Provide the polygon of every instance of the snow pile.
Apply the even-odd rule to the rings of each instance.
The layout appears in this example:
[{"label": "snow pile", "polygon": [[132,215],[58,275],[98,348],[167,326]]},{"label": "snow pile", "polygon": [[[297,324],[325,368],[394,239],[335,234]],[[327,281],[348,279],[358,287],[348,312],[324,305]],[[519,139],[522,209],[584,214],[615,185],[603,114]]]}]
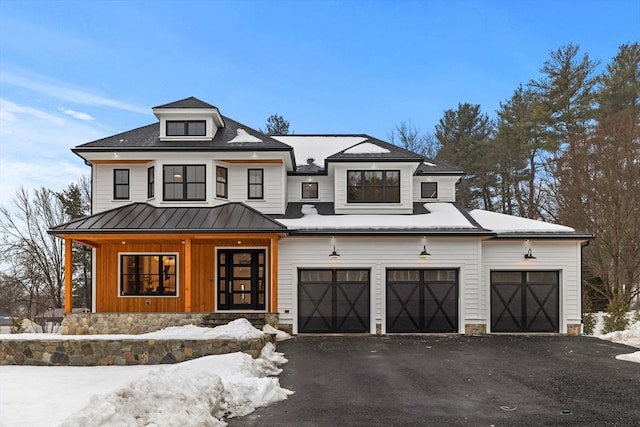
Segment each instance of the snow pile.
[{"label": "snow pile", "polygon": [[[277,376],[282,371],[279,366],[288,362],[283,354],[276,352],[273,344],[268,343],[263,349],[259,358],[255,359],[243,352],[204,357],[172,365],[99,366],[91,367],[0,366],[0,427],[27,426],[31,427],[46,426],[163,426],[225,426],[224,418],[243,416],[252,412],[255,408],[265,406],[285,399],[293,392],[281,387]],[[209,339],[208,331],[217,331],[211,336],[239,339],[262,336],[263,332],[252,327],[252,332],[246,325],[246,319],[239,319],[229,324],[213,328],[200,328],[193,326],[169,328],[143,336],[195,339]],[[33,410],[33,402],[37,402],[38,410]],[[122,336],[109,336],[114,340]]]},{"label": "snow pile", "polygon": [[277,329],[270,325],[266,324],[265,324],[262,329],[264,333],[271,334],[275,334],[276,336],[276,341],[282,341],[287,340],[292,338],[293,337],[289,334],[279,329]]},{"label": "snow pile", "polygon": [[[617,331],[602,335],[597,335],[598,338],[635,347],[640,348],[640,321],[634,323],[627,329],[623,331]],[[623,354],[616,356],[616,359],[640,363],[640,351],[628,354]]]},{"label": "snow pile", "polygon": [[148,338],[163,339],[187,339],[195,337],[198,339],[233,339],[244,340],[262,338],[264,333],[252,326],[250,322],[244,318],[238,318],[224,325],[218,326],[214,328],[201,327],[193,325],[189,325],[178,327],[168,327],[161,330],[134,336],[146,339]]},{"label": "snow pile", "polygon": [[375,144],[367,142],[363,142],[345,150],[344,149],[344,153],[349,154],[370,154],[389,153],[390,150]]},{"label": "snow pile", "polygon": [[262,140],[254,136],[249,134],[245,129],[239,128],[238,127],[235,137],[226,143],[238,143],[259,142],[263,142]]}]

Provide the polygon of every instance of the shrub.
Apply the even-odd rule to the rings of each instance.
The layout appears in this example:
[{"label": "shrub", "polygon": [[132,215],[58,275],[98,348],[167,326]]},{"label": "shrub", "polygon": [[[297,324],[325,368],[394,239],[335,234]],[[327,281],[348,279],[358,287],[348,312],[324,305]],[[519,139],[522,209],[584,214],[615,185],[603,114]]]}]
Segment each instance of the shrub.
[{"label": "shrub", "polygon": [[627,316],[628,310],[627,312],[628,306],[619,297],[608,304],[604,318],[603,334],[612,332],[625,330],[629,325],[629,321]]},{"label": "shrub", "polygon": [[585,288],[582,293],[582,315],[583,333],[586,335],[592,335],[594,331],[596,324],[596,317],[592,309],[592,302]]},{"label": "shrub", "polygon": [[10,330],[11,335],[12,334],[18,334],[23,333],[25,332],[25,328],[23,326],[24,316],[20,315],[19,315],[12,317],[12,322]]}]

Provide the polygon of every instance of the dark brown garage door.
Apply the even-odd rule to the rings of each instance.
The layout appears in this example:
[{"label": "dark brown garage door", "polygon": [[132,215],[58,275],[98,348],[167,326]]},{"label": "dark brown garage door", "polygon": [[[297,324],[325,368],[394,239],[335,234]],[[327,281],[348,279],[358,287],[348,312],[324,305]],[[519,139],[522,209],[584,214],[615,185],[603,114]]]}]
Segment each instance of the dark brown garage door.
[{"label": "dark brown garage door", "polygon": [[491,332],[559,332],[559,271],[491,271]]},{"label": "dark brown garage door", "polygon": [[354,269],[298,269],[298,314],[299,318],[298,333],[365,333],[370,331],[370,270]]},{"label": "dark brown garage door", "polygon": [[388,269],[386,284],[386,330],[390,333],[449,332],[458,332],[458,269]]}]

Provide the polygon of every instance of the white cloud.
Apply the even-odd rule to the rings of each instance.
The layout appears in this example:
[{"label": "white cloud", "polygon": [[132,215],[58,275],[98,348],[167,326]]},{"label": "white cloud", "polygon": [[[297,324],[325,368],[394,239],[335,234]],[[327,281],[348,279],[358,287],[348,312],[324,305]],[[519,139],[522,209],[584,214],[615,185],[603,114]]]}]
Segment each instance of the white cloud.
[{"label": "white cloud", "polygon": [[[5,99],[0,99],[0,121],[8,121],[14,123],[18,121],[17,115],[21,114],[31,116],[38,119],[44,120],[53,124],[60,124],[65,123],[63,119],[54,115],[31,107],[21,106]],[[2,132],[6,131],[5,125],[0,128]]]},{"label": "white cloud", "polygon": [[74,110],[61,107],[57,109],[65,114],[75,118],[79,120],[90,121],[91,121],[95,120],[93,116],[89,115],[88,113],[78,112]]},{"label": "white cloud", "polygon": [[83,105],[115,108],[147,115],[150,113],[150,108],[134,105],[105,97],[93,93],[86,89],[77,87],[68,83],[54,80],[44,76],[29,72],[24,72],[16,73],[9,70],[3,69],[0,75],[0,84],[15,86],[58,99]]}]

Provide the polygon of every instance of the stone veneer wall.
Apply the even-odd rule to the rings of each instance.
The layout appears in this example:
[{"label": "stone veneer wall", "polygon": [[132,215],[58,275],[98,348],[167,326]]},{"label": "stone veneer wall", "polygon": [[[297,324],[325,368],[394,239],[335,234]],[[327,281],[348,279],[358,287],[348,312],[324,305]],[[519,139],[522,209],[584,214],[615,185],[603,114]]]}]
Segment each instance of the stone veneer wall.
[{"label": "stone veneer wall", "polygon": [[201,319],[208,313],[66,313],[62,322],[62,335],[71,335],[120,334],[132,334],[134,335],[157,331],[170,326],[200,325]]},{"label": "stone veneer wall", "polygon": [[205,356],[239,352],[243,352],[257,358],[266,343],[276,341],[272,335],[267,334],[262,338],[243,340],[225,340],[131,339],[93,339],[89,338],[33,340],[14,339],[0,341],[0,365],[78,366],[115,365],[145,365],[172,364]]}]

